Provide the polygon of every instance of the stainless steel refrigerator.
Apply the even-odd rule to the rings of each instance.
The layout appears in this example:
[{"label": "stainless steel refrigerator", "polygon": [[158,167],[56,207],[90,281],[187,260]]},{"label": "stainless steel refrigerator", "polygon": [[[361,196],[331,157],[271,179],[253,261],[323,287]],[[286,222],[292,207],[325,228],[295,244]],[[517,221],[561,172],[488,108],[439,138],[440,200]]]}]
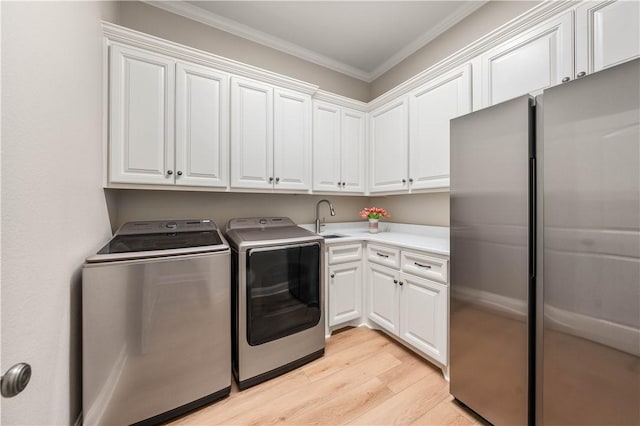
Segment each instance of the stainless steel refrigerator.
[{"label": "stainless steel refrigerator", "polygon": [[640,59],[546,90],[536,98],[524,96],[451,120],[451,246],[450,393],[458,400],[495,425],[640,425]]}]

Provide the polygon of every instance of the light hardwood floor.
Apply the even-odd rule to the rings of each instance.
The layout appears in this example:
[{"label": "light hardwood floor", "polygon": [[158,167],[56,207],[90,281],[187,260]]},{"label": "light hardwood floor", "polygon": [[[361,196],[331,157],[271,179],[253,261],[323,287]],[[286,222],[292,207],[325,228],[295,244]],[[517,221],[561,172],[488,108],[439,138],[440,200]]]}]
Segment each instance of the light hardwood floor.
[{"label": "light hardwood floor", "polygon": [[178,419],[170,424],[179,425],[381,425],[401,424],[430,425],[472,425],[483,424],[481,420],[454,401],[448,391],[448,383],[444,380],[441,371],[381,332],[361,327],[347,329],[339,332],[327,340],[325,356],[296,370],[241,392],[234,386],[229,397]]}]

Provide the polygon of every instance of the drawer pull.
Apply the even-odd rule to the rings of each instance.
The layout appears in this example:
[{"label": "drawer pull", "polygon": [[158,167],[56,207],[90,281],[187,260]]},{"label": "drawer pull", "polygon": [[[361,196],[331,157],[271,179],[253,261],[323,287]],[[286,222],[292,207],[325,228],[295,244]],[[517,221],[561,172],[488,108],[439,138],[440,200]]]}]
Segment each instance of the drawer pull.
[{"label": "drawer pull", "polygon": [[414,262],[415,265],[419,267],[428,268],[426,269],[431,269],[431,266],[430,265],[426,265],[416,262]]},{"label": "drawer pull", "polygon": [[383,253],[376,252],[377,255],[384,258],[388,258],[389,256],[390,255],[381,254]]}]

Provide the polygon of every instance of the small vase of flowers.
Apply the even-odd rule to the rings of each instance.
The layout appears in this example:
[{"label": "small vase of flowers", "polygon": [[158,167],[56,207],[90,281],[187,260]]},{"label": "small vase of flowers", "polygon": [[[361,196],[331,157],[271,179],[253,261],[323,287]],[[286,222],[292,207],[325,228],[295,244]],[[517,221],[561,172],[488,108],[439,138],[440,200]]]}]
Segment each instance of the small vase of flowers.
[{"label": "small vase of flowers", "polygon": [[360,217],[364,219],[368,219],[369,223],[369,233],[378,233],[379,227],[379,220],[384,217],[385,218],[390,218],[390,216],[385,209],[374,207],[366,208],[359,212]]}]

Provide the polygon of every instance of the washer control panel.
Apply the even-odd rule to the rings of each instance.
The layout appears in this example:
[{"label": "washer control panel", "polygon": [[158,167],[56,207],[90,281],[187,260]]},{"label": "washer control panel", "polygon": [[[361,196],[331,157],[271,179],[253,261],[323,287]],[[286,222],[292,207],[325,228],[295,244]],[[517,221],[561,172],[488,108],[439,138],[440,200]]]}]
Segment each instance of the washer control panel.
[{"label": "washer control panel", "polygon": [[209,219],[195,219],[193,220],[180,220],[158,221],[151,221],[129,222],[123,225],[116,233],[118,235],[132,235],[177,232],[196,232],[218,230],[214,221]]},{"label": "washer control panel", "polygon": [[261,228],[274,227],[297,226],[289,217],[260,217],[258,218],[239,218],[230,220],[227,226],[227,231],[234,229]]}]

